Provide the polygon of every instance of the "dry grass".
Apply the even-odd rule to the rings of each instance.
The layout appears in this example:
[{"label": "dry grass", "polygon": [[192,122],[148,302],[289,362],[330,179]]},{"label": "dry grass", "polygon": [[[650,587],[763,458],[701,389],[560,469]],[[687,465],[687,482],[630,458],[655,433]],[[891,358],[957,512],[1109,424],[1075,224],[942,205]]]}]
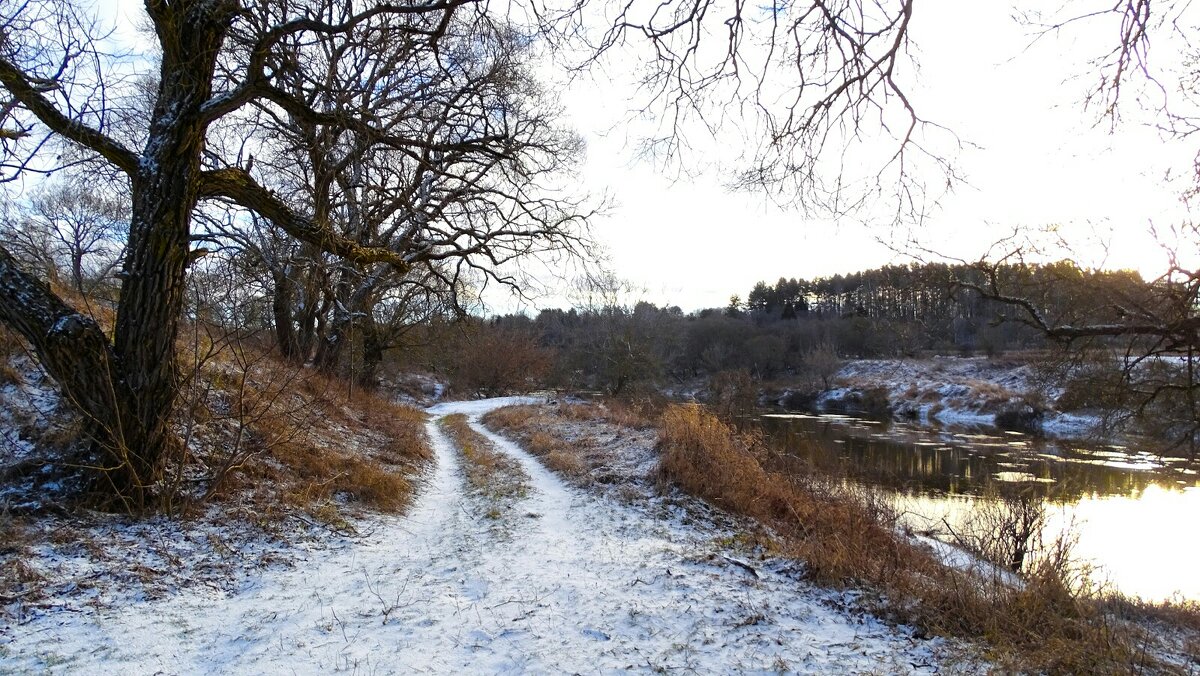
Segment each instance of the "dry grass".
[{"label": "dry grass", "polygon": [[37,600],[41,593],[45,577],[30,563],[34,557],[32,532],[6,516],[0,517],[0,576],[0,605],[7,605],[13,603],[26,603]]},{"label": "dry grass", "polygon": [[[347,506],[390,512],[401,511],[410,501],[413,477],[431,456],[424,434],[424,414],[310,370],[276,359],[269,341],[260,336],[242,336],[199,323],[184,325],[177,344],[183,381],[172,423],[182,442],[164,458],[153,492],[160,497],[160,509],[171,514],[195,513],[200,505],[226,505],[263,520],[286,514],[289,508],[298,508],[316,516],[338,520]],[[51,417],[24,399],[16,405],[9,403],[8,425],[43,451],[74,448],[83,431],[77,417],[56,410]],[[9,331],[0,331],[0,362],[10,370],[24,352],[24,345]],[[65,477],[73,480],[79,466],[91,463],[73,456],[47,455],[44,463],[60,462]],[[88,500],[86,482],[80,482],[79,495],[55,496],[55,504],[75,504],[76,499]],[[111,311],[102,306],[92,313],[111,320]]]},{"label": "dry grass", "polygon": [[844,482],[818,476],[770,471],[770,453],[758,436],[741,434],[697,406],[672,406],[663,415],[660,434],[661,451],[660,478],[725,509],[757,520],[773,528],[783,539],[786,553],[805,561],[809,575],[819,582],[859,586],[874,591],[880,611],[921,628],[925,633],[983,640],[989,656],[1004,670],[1052,673],[1124,673],[1168,668],[1149,659],[1141,648],[1147,637],[1106,610],[1095,590],[1088,587],[1071,563],[1067,547],[1052,548],[1026,569],[1023,583],[1015,584],[1004,576],[951,568],[941,563],[931,551],[898,534],[892,511],[870,492],[848,490]]},{"label": "dry grass", "polygon": [[[572,403],[559,403],[552,407],[554,414],[564,419],[586,422],[600,420],[623,427],[637,429],[647,429],[655,426],[666,405],[665,399],[647,397],[638,399],[607,399],[602,402]],[[538,407],[527,407],[535,411]]]},{"label": "dry grass", "polygon": [[18,336],[5,326],[0,326],[0,386],[19,382],[22,380],[20,372],[15,368],[14,364],[16,357],[25,352],[25,346]]},{"label": "dry grass", "polygon": [[970,388],[973,396],[982,400],[984,408],[990,409],[1006,404],[1019,395],[1000,385],[984,380],[971,379],[964,383]]},{"label": "dry grass", "polygon": [[489,506],[488,514],[496,518],[501,518],[509,511],[512,501],[523,497],[529,493],[529,478],[516,460],[496,450],[491,442],[470,427],[464,414],[457,414],[444,417],[439,423],[451,438],[465,461],[463,467],[469,486],[475,494],[484,498]]},{"label": "dry grass", "polygon": [[[595,483],[597,472],[602,469],[609,456],[599,448],[593,439],[585,436],[568,440],[547,431],[555,419],[584,422],[602,419],[613,414],[597,404],[559,404],[546,411],[537,406],[523,405],[500,408],[485,415],[483,422],[493,429],[505,432],[517,438],[525,449],[540,460],[548,468],[574,483],[584,485]],[[627,419],[640,419],[631,414],[619,413],[620,417]]]},{"label": "dry grass", "polygon": [[184,488],[183,478],[198,475],[203,494],[184,495],[185,501],[226,502],[250,508],[258,519],[276,519],[298,509],[327,524],[345,526],[354,508],[399,513],[411,502],[414,476],[431,456],[424,432],[424,412],[393,403],[369,391],[350,388],[345,381],[282,362],[253,344],[235,343],[211,352],[195,371],[185,392],[176,427],[189,442],[189,454],[167,470],[168,481]]},{"label": "dry grass", "polygon": [[[577,485],[591,485],[609,480],[611,460],[610,452],[597,442],[596,435],[605,432],[599,428],[641,430],[654,426],[654,421],[648,415],[655,405],[647,402],[638,403],[607,401],[603,403],[561,403],[546,407],[526,405],[500,408],[484,416],[484,421],[489,427],[512,435],[547,467]],[[560,423],[578,423],[577,429],[568,431]],[[559,433],[551,433],[550,429],[558,429]]]},{"label": "dry grass", "polygon": [[814,476],[802,485],[793,477],[765,470],[762,461],[766,450],[757,434],[741,434],[698,406],[673,406],[663,414],[660,438],[663,453],[660,462],[660,478],[729,511],[757,519],[789,534],[794,554],[806,562],[810,574],[816,579],[843,583],[884,576],[921,558],[921,551],[895,537],[879,504],[868,505],[865,497],[842,491],[836,483],[818,481]]}]

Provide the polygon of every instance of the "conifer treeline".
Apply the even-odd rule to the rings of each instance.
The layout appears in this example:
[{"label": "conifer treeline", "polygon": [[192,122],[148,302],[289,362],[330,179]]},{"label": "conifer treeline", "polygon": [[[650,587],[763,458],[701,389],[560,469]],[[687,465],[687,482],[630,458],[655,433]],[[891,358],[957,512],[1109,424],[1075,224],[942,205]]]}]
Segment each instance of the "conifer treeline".
[{"label": "conifer treeline", "polygon": [[987,287],[994,273],[997,286],[1007,293],[1029,299],[1047,316],[1058,319],[1104,320],[1114,312],[1115,299],[1135,299],[1146,294],[1147,285],[1137,272],[1082,269],[1068,260],[1050,264],[1001,265],[988,268],[974,265],[935,263],[886,266],[870,270],[809,280],[780,278],[773,286],[761,281],[749,292],[746,305],[751,314],[780,319],[865,317],[895,321],[919,321],[931,327],[950,324],[956,319],[994,318],[1005,315],[1007,308],[986,300],[964,286],[965,282]]},{"label": "conifer treeline", "polygon": [[[514,366],[515,356],[537,354],[545,363],[541,369],[555,385],[601,389],[615,394],[656,382],[685,382],[688,378],[742,369],[759,378],[812,372],[823,359],[887,357],[926,353],[995,355],[1005,351],[1045,347],[1044,334],[1018,321],[1001,321],[1020,317],[1010,307],[991,302],[963,286],[963,282],[985,285],[990,281],[988,269],[965,265],[925,264],[882,268],[815,279],[781,279],[773,285],[757,283],[745,302],[686,314],[679,307],[660,307],[646,302],[579,309],[547,309],[535,316],[511,315],[480,323],[474,328],[490,340],[472,340],[447,356],[453,371],[469,370],[471,387],[493,393],[526,387],[521,377],[499,378],[496,374],[528,374],[531,370],[526,361]],[[1069,262],[1042,265],[1010,265],[993,268],[996,284],[1006,292],[1030,300],[1051,322],[1106,322],[1116,318],[1120,306],[1147,306],[1150,286],[1135,272],[1086,271]],[[479,360],[466,360],[461,355],[475,346]]]}]

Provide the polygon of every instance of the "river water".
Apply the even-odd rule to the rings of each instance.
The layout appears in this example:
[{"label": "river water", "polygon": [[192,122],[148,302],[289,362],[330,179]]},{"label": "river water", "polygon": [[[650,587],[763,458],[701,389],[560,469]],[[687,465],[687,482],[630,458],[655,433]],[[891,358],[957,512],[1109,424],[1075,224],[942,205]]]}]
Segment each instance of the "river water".
[{"label": "river water", "polygon": [[813,465],[841,473],[850,480],[879,488],[891,495],[907,524],[918,530],[956,528],[974,503],[1000,488],[1019,486],[1043,498],[1048,511],[1042,541],[1051,542],[1062,533],[1070,533],[1078,559],[1093,567],[1092,578],[1126,594],[1154,601],[1174,598],[1200,600],[1200,544],[1193,530],[1200,521],[1200,475],[1181,460],[1164,460],[1136,449],[1044,439],[1024,434],[991,430],[929,430],[894,421],[877,421],[838,414],[762,414],[759,425],[785,452]]}]

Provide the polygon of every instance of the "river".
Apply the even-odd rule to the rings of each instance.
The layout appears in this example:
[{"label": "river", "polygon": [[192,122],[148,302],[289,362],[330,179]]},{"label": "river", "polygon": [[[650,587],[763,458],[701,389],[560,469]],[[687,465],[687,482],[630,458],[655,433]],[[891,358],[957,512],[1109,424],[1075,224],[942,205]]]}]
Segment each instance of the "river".
[{"label": "river", "polygon": [[918,530],[956,528],[975,502],[1000,487],[1022,486],[1044,500],[1048,514],[1041,540],[1049,542],[1066,532],[1075,540],[1074,552],[1080,561],[1092,567],[1092,580],[1112,586],[1123,593],[1152,601],[1171,599],[1200,600],[1200,545],[1192,530],[1200,520],[1200,475],[1181,460],[1162,459],[1137,449],[1044,439],[1024,434],[991,430],[928,430],[904,423],[826,414],[767,413],[758,418],[763,430],[786,452],[805,462],[842,474],[850,480],[885,490],[894,500],[906,524]]}]

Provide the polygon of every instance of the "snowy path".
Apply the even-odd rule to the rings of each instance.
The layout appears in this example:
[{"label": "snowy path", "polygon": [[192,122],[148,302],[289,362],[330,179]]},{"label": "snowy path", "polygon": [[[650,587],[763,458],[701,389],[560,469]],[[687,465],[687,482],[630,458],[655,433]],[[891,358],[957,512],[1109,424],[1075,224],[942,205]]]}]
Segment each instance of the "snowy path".
[{"label": "snowy path", "polygon": [[170,598],[91,613],[57,613],[0,633],[0,672],[52,669],[71,672],[123,671],[130,673],[325,673],[335,670],[370,673],[614,672],[627,670],[778,671],[805,673],[904,673],[933,670],[932,642],[916,641],[874,620],[846,614],[820,603],[837,595],[809,587],[784,570],[759,570],[759,576],[709,557],[713,534],[581,493],[565,485],[517,447],[477,426],[478,416],[511,400],[442,404],[429,411],[436,416],[462,411],[500,450],[516,457],[531,477],[532,488],[513,529],[503,533],[465,496],[456,454],[434,422],[428,424],[438,465],[408,517],[376,521],[373,536],[344,548],[314,552],[293,569],[272,571],[234,596],[196,588]]}]

